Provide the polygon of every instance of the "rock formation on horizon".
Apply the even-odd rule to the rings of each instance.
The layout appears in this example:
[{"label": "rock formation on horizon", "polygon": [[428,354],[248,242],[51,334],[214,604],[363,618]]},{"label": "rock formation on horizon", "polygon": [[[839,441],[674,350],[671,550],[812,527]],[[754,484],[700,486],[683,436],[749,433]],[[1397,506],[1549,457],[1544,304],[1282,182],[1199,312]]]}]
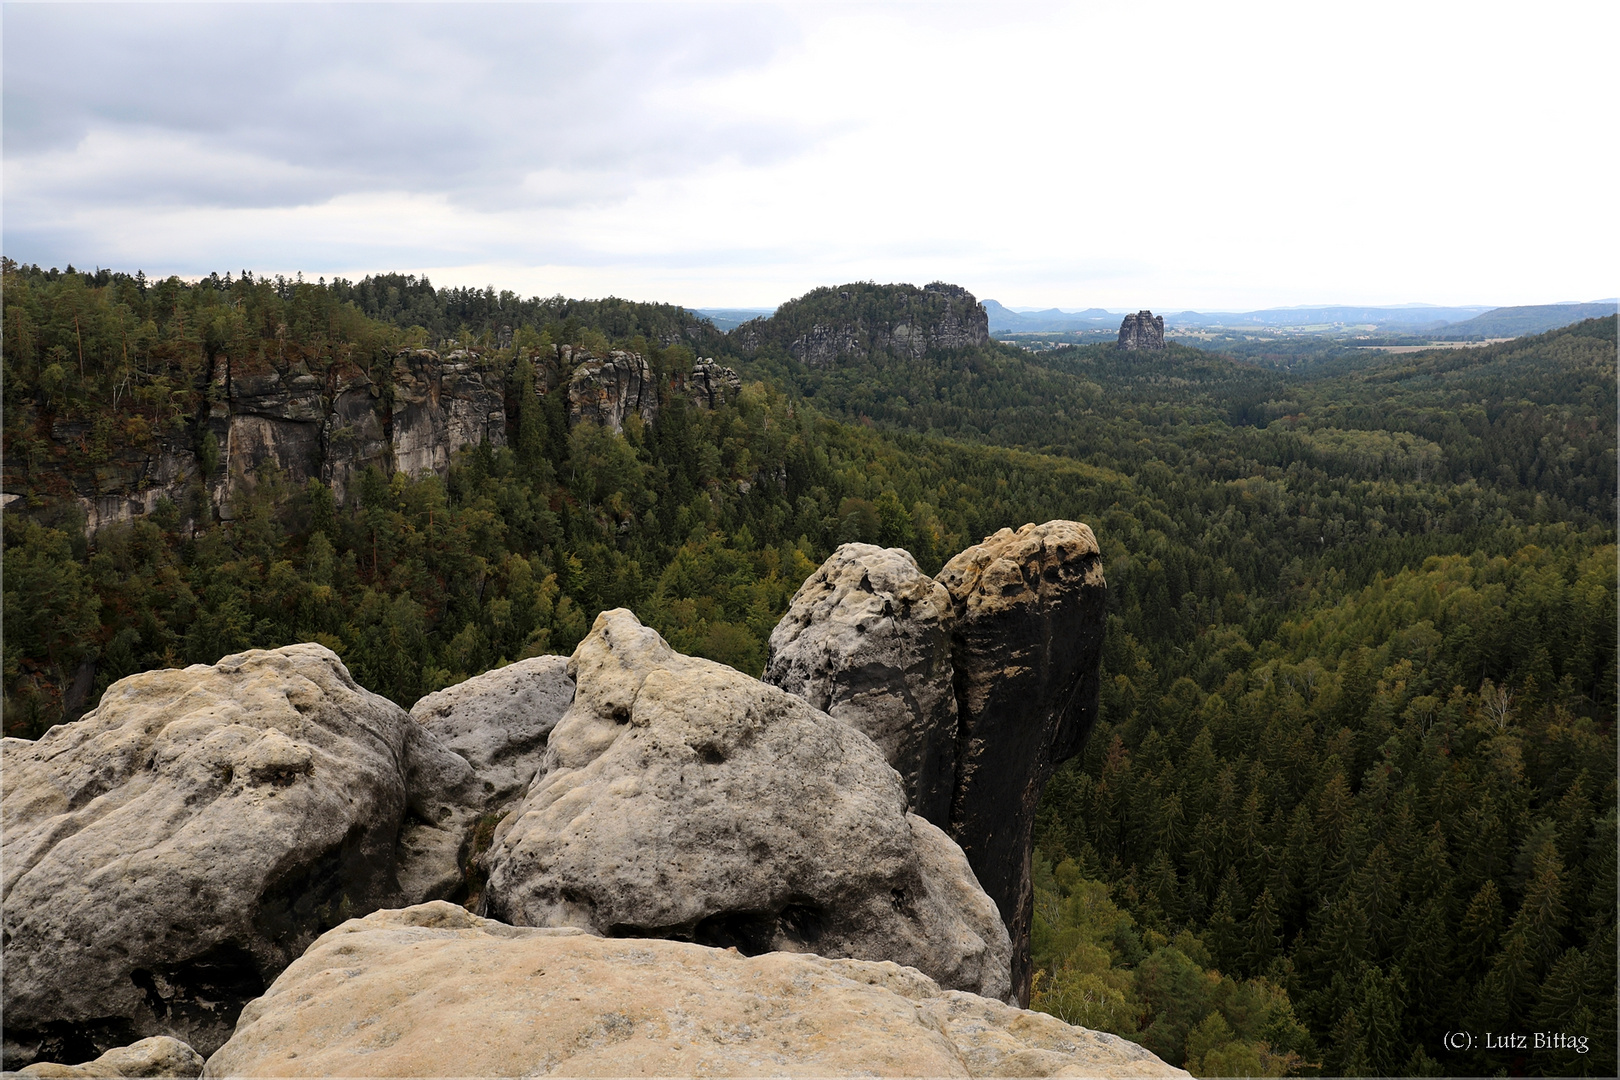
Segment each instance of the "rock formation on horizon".
[{"label": "rock formation on horizon", "polygon": [[749,356],[770,344],[778,347],[797,360],[811,367],[829,366],[843,356],[866,356],[885,351],[916,359],[934,350],[982,346],[989,342],[987,313],[972,294],[963,287],[938,281],[921,288],[907,284],[879,285],[869,282],[819,288],[781,305],[771,316],[746,322],[728,335]]},{"label": "rock formation on horizon", "polygon": [[328,933],[243,1012],[236,1034],[208,1062],[204,1076],[657,1076],[1024,1076],[1188,1077],[1137,1044],[960,991],[946,990],[917,971],[895,964],[780,952],[757,956],[668,940],[604,939],[575,930],[510,927],[442,902],[358,918]]},{"label": "rock formation on horizon", "polygon": [[1164,320],[1162,316],[1154,316],[1151,311],[1145,309],[1133,315],[1128,313],[1124,318],[1120,328],[1117,347],[1121,349],[1144,349],[1151,350],[1165,348],[1164,329]]},{"label": "rock formation on horizon", "polygon": [[615,937],[672,938],[756,953],[786,951],[891,960],[916,967],[946,986],[1004,999],[1009,991],[1010,943],[998,911],[979,886],[956,844],[934,825],[908,812],[900,780],[870,739],[792,695],[720,664],[677,653],[623,609],[602,613],[568,665],[577,687],[574,704],[550,735],[542,771],[520,806],[503,820],[485,857],[487,913],[515,925],[580,927]]},{"label": "rock formation on horizon", "polygon": [[923,577],[906,551],[845,544],[801,587],[771,637],[766,679],[798,694],[870,735],[901,774],[916,810],[949,832],[966,854],[982,887],[996,901],[1013,941],[1013,986],[1020,1002],[1029,1002],[1029,943],[1033,898],[1029,861],[1036,804],[1055,766],[1078,753],[1095,719],[1105,591],[1099,549],[1088,526],[1057,520],[1000,532],[949,560],[936,581]]}]

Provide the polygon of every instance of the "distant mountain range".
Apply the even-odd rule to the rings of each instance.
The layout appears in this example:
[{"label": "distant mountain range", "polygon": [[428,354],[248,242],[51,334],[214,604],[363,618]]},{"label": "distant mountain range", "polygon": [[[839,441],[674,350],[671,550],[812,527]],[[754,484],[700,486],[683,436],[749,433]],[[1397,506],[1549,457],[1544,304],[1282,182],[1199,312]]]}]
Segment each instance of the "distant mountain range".
[{"label": "distant mountain range", "polygon": [[771,316],[777,309],[773,307],[759,307],[757,308],[717,308],[703,309],[687,308],[694,314],[707,319],[720,331],[728,332],[745,322],[764,316]]}]

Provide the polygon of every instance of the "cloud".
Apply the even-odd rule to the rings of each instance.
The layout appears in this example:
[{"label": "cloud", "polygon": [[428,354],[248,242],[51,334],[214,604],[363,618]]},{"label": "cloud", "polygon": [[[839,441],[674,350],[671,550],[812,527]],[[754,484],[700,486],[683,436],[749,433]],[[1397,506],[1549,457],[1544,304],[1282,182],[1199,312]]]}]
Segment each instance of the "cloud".
[{"label": "cloud", "polygon": [[955,280],[1004,302],[1071,307],[1237,308],[1277,303],[1528,302],[1613,294],[1612,144],[1606,46],[1617,18],[1575,7],[1535,17],[1367,2],[1352,6],[1070,5],[184,5],[175,7],[12,5],[5,8],[5,253],[16,259],[194,274],[230,268],[321,274],[432,270],[436,281],[583,295],[609,293],[698,304],[771,304],[818,284],[848,280]]},{"label": "cloud", "polygon": [[493,207],[600,198],[604,185],[556,181],[561,176],[664,177],[719,158],[758,163],[796,152],[806,135],[777,123],[688,109],[689,88],[771,60],[796,34],[796,26],[769,9],[744,7],[718,22],[675,7],[346,5],[140,6],[22,5],[6,10],[5,107],[7,187],[25,201],[46,190],[83,202],[253,207],[294,206],[365,191],[443,192],[470,205]]}]

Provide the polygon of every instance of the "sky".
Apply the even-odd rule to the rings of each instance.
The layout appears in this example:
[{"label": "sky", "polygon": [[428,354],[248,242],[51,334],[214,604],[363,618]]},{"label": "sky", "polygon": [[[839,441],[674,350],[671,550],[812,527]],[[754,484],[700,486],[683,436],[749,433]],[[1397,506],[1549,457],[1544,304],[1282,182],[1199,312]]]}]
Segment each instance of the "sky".
[{"label": "sky", "polygon": [[949,280],[1007,305],[1222,310],[1301,304],[1527,304],[1590,300],[1618,293],[1614,55],[1620,4],[1356,3],[1312,4],[1002,3],[858,4],[3,4],[3,249],[16,261],[192,276],[230,271],[355,277],[388,270],[428,275],[436,285],[494,286],[527,295],[618,296],[699,306],[771,306],[825,283]]}]

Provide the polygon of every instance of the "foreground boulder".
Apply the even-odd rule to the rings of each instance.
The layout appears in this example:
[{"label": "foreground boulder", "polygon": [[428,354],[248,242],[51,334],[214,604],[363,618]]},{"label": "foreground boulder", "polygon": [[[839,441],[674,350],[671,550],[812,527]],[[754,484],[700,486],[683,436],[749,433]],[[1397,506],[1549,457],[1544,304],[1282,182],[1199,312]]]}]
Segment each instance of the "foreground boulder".
[{"label": "foreground boulder", "polygon": [[965,852],[981,884],[998,905],[1015,945],[1013,983],[1019,1002],[1028,1003],[1030,990],[1029,936],[1032,920],[1031,850],[1036,804],[1056,765],[1078,753],[1096,718],[1106,588],[1099,549],[1092,531],[1084,524],[1062,520],[1001,531],[952,558],[938,576],[952,600],[952,657],[958,713],[957,782],[949,831]]},{"label": "foreground boulder", "polygon": [[185,1042],[166,1036],[154,1036],[125,1047],[113,1048],[94,1060],[75,1065],[65,1065],[52,1062],[35,1063],[21,1070],[19,1076],[57,1078],[181,1078],[193,1080],[201,1075],[204,1067],[204,1058]]},{"label": "foreground boulder", "polygon": [[947,829],[955,778],[957,710],[952,684],[950,621],[952,601],[946,588],[922,573],[909,552],[864,544],[844,544],[804,583],[771,635],[765,679],[867,734],[901,775],[911,811]]},{"label": "foreground boulder", "polygon": [[244,1010],[235,1035],[208,1060],[205,1076],[760,1076],[1187,1076],[1135,1044],[962,992],[943,990],[929,978],[899,965],[776,952],[756,957],[675,941],[601,939],[576,930],[519,928],[475,917],[455,905],[440,902],[358,918],[326,934]]},{"label": "foreground boulder", "polygon": [[4,742],[3,841],[5,1064],[11,1069],[36,1060],[81,1061],[148,1035],[174,1035],[208,1054],[228,1037],[239,1010],[321,933],[356,914],[413,900],[398,888],[395,847],[406,815],[424,823],[446,816],[457,790],[473,780],[467,762],[435,746],[431,736],[394,703],[358,687],[335,654],[317,644],[227,656],[216,665],[147,672],[114,683],[93,712],[30,743],[10,738]]},{"label": "foreground boulder", "polygon": [[1009,992],[1010,943],[1000,917],[957,847],[940,829],[908,811],[899,778],[869,738],[791,695],[720,664],[680,655],[623,609],[602,613],[569,662],[577,687],[575,702],[550,735],[544,771],[520,806],[499,825],[487,856],[486,913],[515,925],[580,927],[608,936],[677,938],[756,954],[773,950],[892,960],[918,968],[944,985],[1000,998]]},{"label": "foreground boulder", "polygon": [[535,776],[550,732],[572,703],[575,685],[567,673],[567,657],[543,656],[520,661],[485,673],[419,699],[413,707],[410,715],[436,736],[441,745],[465,759],[473,768],[485,805],[499,805],[524,792]]}]

